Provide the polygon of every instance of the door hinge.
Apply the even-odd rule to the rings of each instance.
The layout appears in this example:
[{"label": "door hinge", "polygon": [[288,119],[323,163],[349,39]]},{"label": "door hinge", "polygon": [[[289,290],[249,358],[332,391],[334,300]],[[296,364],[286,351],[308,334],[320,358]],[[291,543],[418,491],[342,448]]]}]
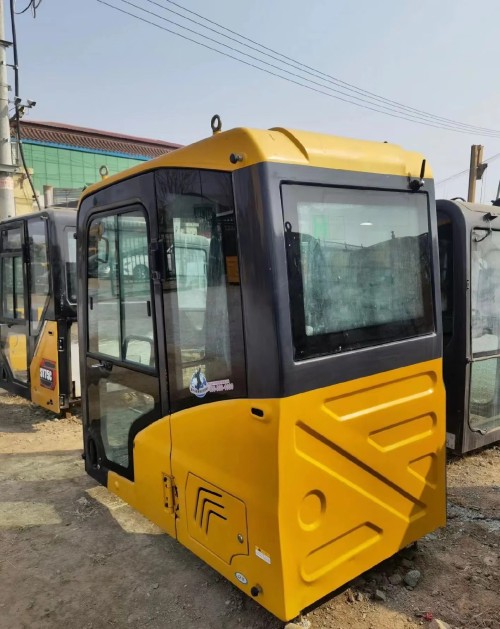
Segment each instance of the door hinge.
[{"label": "door hinge", "polygon": [[174,514],[177,507],[176,500],[177,494],[177,490],[173,476],[163,474],[164,500],[164,505],[166,510],[170,513]]}]

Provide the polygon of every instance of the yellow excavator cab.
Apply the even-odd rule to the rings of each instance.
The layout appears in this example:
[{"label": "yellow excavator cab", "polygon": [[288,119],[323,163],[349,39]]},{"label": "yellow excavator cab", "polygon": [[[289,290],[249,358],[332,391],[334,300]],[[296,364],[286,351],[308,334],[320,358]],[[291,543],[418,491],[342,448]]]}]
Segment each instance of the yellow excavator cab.
[{"label": "yellow excavator cab", "polygon": [[37,213],[2,221],[0,227],[0,387],[26,398],[43,407],[56,413],[66,410],[80,397],[80,384],[77,339],[76,304],[76,214],[74,210],[53,208]]},{"label": "yellow excavator cab", "polygon": [[85,191],[78,210],[79,256],[79,315],[85,457],[86,472],[150,519],[282,620],[293,618],[306,607],[445,522],[445,420],[436,215],[432,173],[421,155],[390,145],[277,128],[269,130],[237,129],[221,133],[100,182]]}]

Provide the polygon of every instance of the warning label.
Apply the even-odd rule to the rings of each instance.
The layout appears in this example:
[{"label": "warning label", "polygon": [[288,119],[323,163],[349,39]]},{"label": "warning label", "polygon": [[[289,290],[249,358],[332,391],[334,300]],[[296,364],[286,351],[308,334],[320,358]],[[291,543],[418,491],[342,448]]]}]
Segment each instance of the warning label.
[{"label": "warning label", "polygon": [[40,385],[45,388],[52,390],[54,390],[56,385],[56,379],[57,375],[56,366],[55,362],[45,359],[43,359],[40,365],[39,377],[40,379]]}]

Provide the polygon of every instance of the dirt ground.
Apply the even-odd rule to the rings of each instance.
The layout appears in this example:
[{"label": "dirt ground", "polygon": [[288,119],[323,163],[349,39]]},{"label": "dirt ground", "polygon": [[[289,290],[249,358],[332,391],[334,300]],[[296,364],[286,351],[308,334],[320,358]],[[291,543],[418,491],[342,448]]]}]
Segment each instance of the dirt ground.
[{"label": "dirt ground", "polygon": [[[278,629],[284,625],[169,537],[85,475],[81,458],[81,424],[77,417],[54,421],[47,413],[18,398],[0,394],[0,629],[41,628],[60,629],[144,628],[211,629],[220,628]],[[407,629],[428,625],[433,616],[456,628],[499,629],[500,625],[500,448],[494,447],[461,459],[452,459],[448,466],[448,525],[358,579],[347,589],[333,594],[303,615],[301,625],[312,628]],[[421,578],[413,589],[404,582],[410,570],[418,570]]]}]

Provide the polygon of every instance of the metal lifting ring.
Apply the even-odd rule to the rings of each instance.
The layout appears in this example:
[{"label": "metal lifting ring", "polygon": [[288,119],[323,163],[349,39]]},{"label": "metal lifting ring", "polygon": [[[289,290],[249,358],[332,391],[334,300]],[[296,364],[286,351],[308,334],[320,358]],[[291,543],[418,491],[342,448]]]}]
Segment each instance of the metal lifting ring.
[{"label": "metal lifting ring", "polygon": [[212,117],[211,122],[211,128],[213,133],[215,134],[221,131],[222,127],[221,117],[217,114]]}]

